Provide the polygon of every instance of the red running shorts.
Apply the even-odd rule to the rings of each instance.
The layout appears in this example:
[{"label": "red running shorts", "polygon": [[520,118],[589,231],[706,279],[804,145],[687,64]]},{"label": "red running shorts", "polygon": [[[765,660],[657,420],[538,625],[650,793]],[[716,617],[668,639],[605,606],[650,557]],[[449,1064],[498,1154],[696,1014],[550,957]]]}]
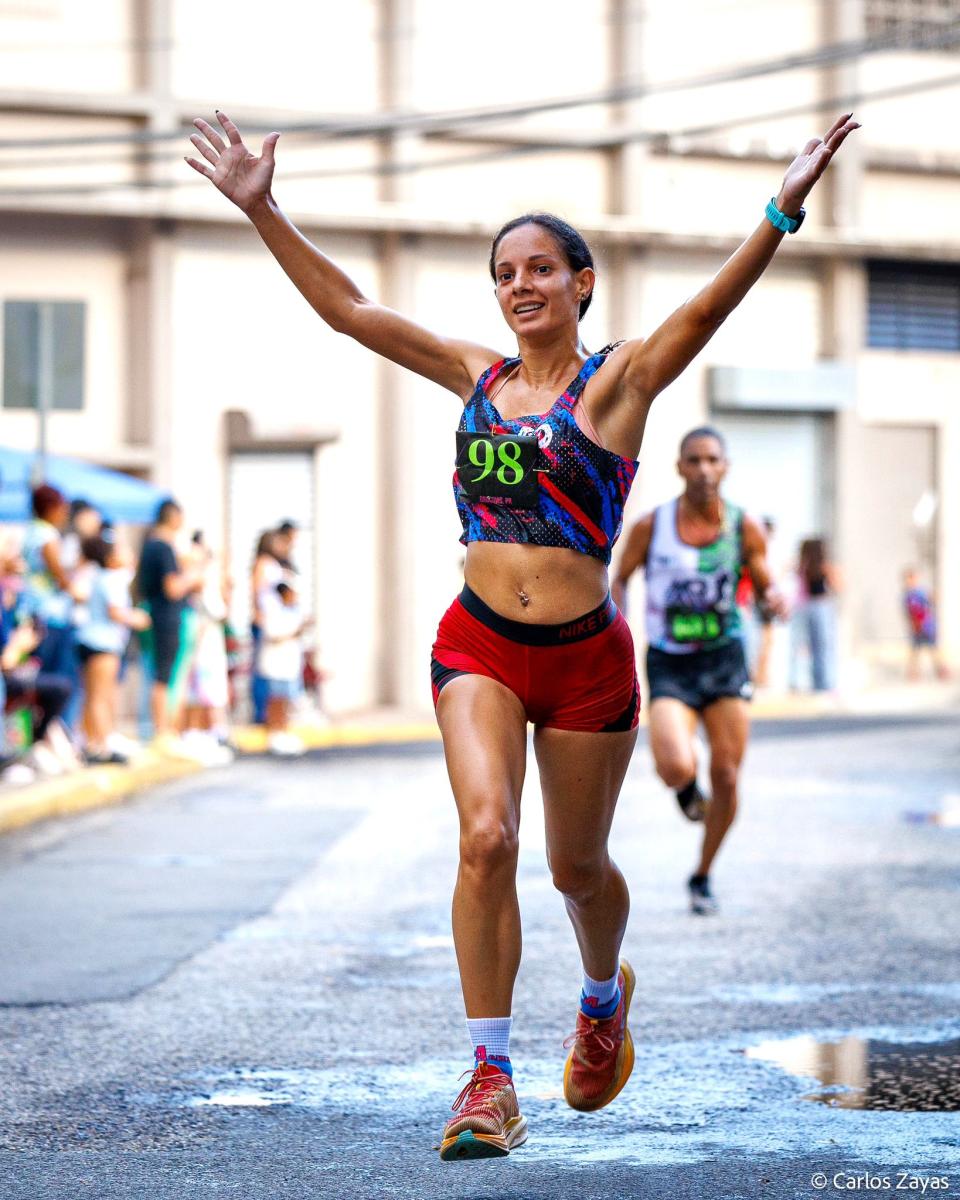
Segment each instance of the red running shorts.
[{"label": "red running shorts", "polygon": [[461,674],[478,674],[494,679],[510,689],[522,702],[528,719],[536,726],[588,732],[615,732],[633,729],[639,722],[640,701],[633,640],[628,624],[609,596],[597,609],[562,625],[539,625],[513,621],[497,614],[466,586],[441,619],[430,665],[435,706],[445,685]]}]

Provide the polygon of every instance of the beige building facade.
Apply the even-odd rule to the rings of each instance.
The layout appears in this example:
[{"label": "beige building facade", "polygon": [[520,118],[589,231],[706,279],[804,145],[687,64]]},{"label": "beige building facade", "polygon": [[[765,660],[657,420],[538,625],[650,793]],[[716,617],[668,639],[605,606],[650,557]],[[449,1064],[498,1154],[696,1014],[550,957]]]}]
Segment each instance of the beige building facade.
[{"label": "beige building facade", "polygon": [[[10,318],[82,304],[82,336],[62,360],[82,381],[81,405],[49,414],[49,449],[136,472],[173,491],[243,579],[259,529],[288,516],[304,525],[299,554],[316,619],[332,714],[385,705],[429,708],[429,650],[440,614],[460,586],[462,550],[450,486],[457,401],[330,332],[299,297],[238,212],[184,164],[190,118],[223,107],[258,146],[265,131],[281,129],[275,194],[289,215],[367,291],[434,328],[512,351],[485,268],[491,234],[504,219],[533,208],[554,210],[583,229],[598,256],[599,287],[582,332],[587,347],[646,333],[703,284],[755,224],[795,150],[850,107],[864,124],[810,200],[806,224],[693,366],[655,402],[627,519],[674,494],[676,445],[685,429],[708,418],[728,433],[732,463],[728,494],[778,521],[776,558],[786,568],[800,536],[826,535],[846,580],[840,633],[850,681],[872,679],[903,659],[900,572],[912,562],[937,586],[945,651],[960,664],[960,204],[960,3],[913,0],[785,0],[775,10],[756,0],[491,0],[479,10],[433,0],[352,0],[351,4],[273,2],[269,24],[251,8],[171,0],[0,0],[0,301]],[[30,382],[10,333],[0,345],[0,443],[29,449],[37,438]],[[236,618],[246,617],[246,588],[236,588]]]}]

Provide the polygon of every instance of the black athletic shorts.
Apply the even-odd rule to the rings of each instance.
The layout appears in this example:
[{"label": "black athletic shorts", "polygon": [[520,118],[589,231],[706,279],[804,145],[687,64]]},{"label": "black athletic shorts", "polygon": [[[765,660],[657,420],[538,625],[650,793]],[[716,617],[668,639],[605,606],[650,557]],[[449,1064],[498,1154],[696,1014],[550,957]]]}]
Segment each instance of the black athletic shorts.
[{"label": "black athletic shorts", "polygon": [[81,664],[85,664],[93,657],[103,653],[113,653],[115,652],[96,649],[79,642],[75,646],[77,659]]},{"label": "black athletic shorts", "polygon": [[660,698],[672,698],[697,711],[701,711],[719,699],[731,697],[749,701],[753,692],[742,641],[733,639],[716,649],[695,651],[688,654],[673,654],[652,647],[648,647],[646,663],[650,702]]},{"label": "black athletic shorts", "polygon": [[176,624],[171,625],[164,623],[154,625],[151,631],[153,647],[153,672],[155,681],[165,685],[170,683],[180,644],[180,624],[178,619]]}]

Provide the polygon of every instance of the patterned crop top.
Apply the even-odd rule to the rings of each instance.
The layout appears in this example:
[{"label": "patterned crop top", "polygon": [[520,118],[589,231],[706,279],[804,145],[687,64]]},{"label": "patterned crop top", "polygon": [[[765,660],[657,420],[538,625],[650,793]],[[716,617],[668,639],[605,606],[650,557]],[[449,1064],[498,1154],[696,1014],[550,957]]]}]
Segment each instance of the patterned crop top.
[{"label": "patterned crop top", "polygon": [[622,525],[624,507],[639,464],[603,448],[585,434],[576,423],[575,409],[586,384],[607,357],[599,353],[586,361],[575,379],[547,412],[504,421],[490,399],[490,391],[497,378],[519,366],[520,358],[501,359],[481,375],[459,423],[457,465],[452,484],[463,529],[462,544],[481,541],[568,548],[595,557],[608,564]]}]

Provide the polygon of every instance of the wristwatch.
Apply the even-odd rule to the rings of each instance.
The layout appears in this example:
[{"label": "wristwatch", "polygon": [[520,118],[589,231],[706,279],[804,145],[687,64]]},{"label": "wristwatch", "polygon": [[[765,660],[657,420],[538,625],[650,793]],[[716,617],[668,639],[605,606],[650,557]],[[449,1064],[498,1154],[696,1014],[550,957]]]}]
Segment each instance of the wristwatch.
[{"label": "wristwatch", "polygon": [[765,209],[765,216],[777,230],[791,234],[797,233],[805,217],[805,209],[801,207],[796,217],[790,217],[779,210],[776,204],[776,198],[772,197]]}]

